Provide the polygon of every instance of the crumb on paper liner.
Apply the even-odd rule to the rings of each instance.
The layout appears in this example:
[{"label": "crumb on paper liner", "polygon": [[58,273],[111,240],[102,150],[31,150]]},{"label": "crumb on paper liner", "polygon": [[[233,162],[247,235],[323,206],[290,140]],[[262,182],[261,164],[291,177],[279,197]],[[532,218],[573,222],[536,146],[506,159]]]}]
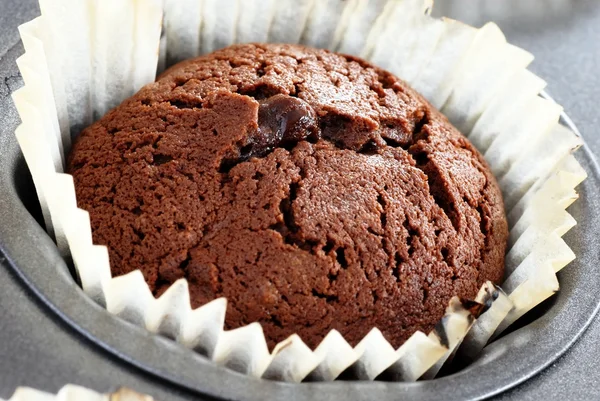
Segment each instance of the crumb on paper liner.
[{"label": "crumb on paper liner", "polygon": [[[489,340],[560,288],[555,274],[576,257],[561,237],[577,223],[565,210],[577,197],[575,189],[587,176],[572,154],[581,144],[581,138],[558,123],[562,108],[550,100],[538,96],[546,83],[525,69],[534,57],[509,43],[493,22],[477,29],[452,20],[430,18],[431,0],[356,0],[302,0],[297,4],[292,0],[108,0],[100,2],[73,0],[39,0],[42,16],[19,27],[26,53],[17,61],[26,85],[12,95],[23,122],[15,132],[36,186],[46,225],[62,254],[72,256],[83,291],[111,313],[174,340],[231,369],[257,377],[293,382],[349,379],[408,381],[434,378],[441,369],[456,359],[465,364],[477,356]],[[452,298],[443,318],[429,335],[418,331],[396,351],[375,327],[353,349],[336,330],[331,331],[313,352],[296,334],[278,344],[270,354],[260,324],[256,323],[231,331],[223,330],[227,301],[220,298],[192,311],[187,282],[180,279],[156,300],[138,270],[112,279],[106,247],[93,244],[88,213],[77,208],[72,177],[63,173],[73,134],[154,79],[158,63],[169,64],[231,44],[253,41],[301,43],[362,56],[404,79],[450,119],[485,156],[502,189],[510,228],[505,281],[501,288],[486,282],[473,302]],[[297,5],[299,14],[289,14]]]}]

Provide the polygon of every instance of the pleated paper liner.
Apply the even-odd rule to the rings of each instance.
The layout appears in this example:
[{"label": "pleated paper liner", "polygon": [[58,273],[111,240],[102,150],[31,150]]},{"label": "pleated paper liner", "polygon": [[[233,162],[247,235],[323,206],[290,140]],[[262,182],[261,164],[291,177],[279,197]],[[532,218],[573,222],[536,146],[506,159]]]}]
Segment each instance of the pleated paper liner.
[{"label": "pleated paper liner", "polygon": [[71,385],[65,385],[56,395],[25,387],[19,387],[8,401],[153,401],[152,397],[140,394],[131,390],[123,388],[113,393],[105,394],[101,394],[89,389],[83,387]]},{"label": "pleated paper liner", "polygon": [[[430,18],[431,2],[420,0],[164,0],[40,0],[42,16],[20,27],[26,53],[17,61],[26,85],[12,95],[23,122],[15,132],[34,180],[49,234],[53,235],[62,254],[72,256],[83,291],[113,314],[175,340],[224,366],[257,377],[294,382],[343,379],[412,381],[432,378],[455,359],[464,364],[476,357],[486,344],[528,311],[560,289],[556,273],[576,257],[561,237],[577,223],[565,210],[577,197],[575,189],[587,176],[572,154],[582,144],[579,136],[559,124],[560,106],[538,95],[546,83],[525,69],[534,57],[509,43],[494,23],[477,29],[452,20]],[[510,231],[505,281],[500,288],[486,282],[474,301],[452,299],[443,318],[431,333],[417,333],[395,350],[375,327],[353,349],[337,331],[331,331],[313,351],[295,334],[269,352],[259,323],[228,331],[223,330],[227,301],[220,298],[192,311],[187,281],[179,280],[156,300],[138,270],[112,279],[106,247],[93,244],[88,213],[77,208],[72,177],[62,172],[73,137],[87,124],[154,79],[157,65],[166,65],[231,44],[254,41],[303,43],[362,56],[403,78],[439,109],[483,152],[498,180],[504,196]]]}]

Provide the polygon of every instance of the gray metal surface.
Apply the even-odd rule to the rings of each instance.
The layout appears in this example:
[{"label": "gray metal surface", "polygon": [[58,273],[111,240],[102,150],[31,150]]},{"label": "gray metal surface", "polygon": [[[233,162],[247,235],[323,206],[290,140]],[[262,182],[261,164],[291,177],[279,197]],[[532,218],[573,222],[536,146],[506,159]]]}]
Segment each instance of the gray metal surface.
[{"label": "gray metal surface", "polygon": [[[24,288],[18,278],[6,268],[0,268],[0,396],[8,397],[16,385],[29,385],[54,392],[69,381],[103,391],[125,384],[163,400],[196,399],[193,395],[130,366],[96,346],[83,335],[68,327]],[[598,209],[598,182],[593,177],[583,187],[583,199],[571,211],[582,224],[577,229],[587,235],[570,234],[566,241],[577,246],[576,253],[582,257],[560,276],[563,288],[549,314],[526,330],[506,339],[505,346],[492,349],[472,371],[431,384],[402,385],[387,389],[383,383],[369,386],[344,384],[343,398],[386,399],[414,398],[419,399],[463,399],[477,388],[479,393],[499,390],[502,386],[537,370],[552,354],[547,350],[559,343],[557,351],[568,346],[591,312],[588,308],[598,301],[599,260],[597,240],[594,236],[594,214]],[[599,49],[600,3],[593,1],[567,2],[574,7],[568,16],[547,14],[535,23],[525,24],[517,18],[498,18],[510,41],[531,50],[538,57],[533,69],[549,81],[549,88],[554,97],[565,106],[594,150],[600,150],[600,141],[594,134],[597,113]],[[329,385],[289,394],[284,385],[271,384],[265,387],[258,382],[210,368],[203,372],[193,367],[206,368],[206,364],[178,347],[173,347],[138,330],[127,328],[125,337],[116,336],[110,325],[116,323],[95,306],[87,303],[76,287],[69,285],[64,268],[59,259],[47,259],[52,253],[51,243],[39,238],[39,229],[32,225],[29,231],[19,232],[3,226],[0,232],[12,233],[11,243],[20,247],[21,256],[25,255],[28,267],[48,267],[63,272],[65,279],[56,286],[46,285],[44,292],[58,299],[63,293],[60,309],[80,321],[101,320],[99,335],[114,348],[127,348],[127,352],[138,355],[137,361],[160,361],[160,365],[173,372],[183,370],[191,384],[206,383],[204,389],[224,387],[228,391],[235,391],[247,398],[262,399],[266,396],[297,399],[321,399],[332,390]],[[504,395],[502,399],[590,399],[600,391],[600,372],[595,340],[600,334],[600,325],[598,320],[570,352],[546,372]],[[16,150],[14,141],[7,140],[6,133],[15,128],[15,114],[5,96],[21,82],[18,77],[10,77],[15,71],[12,61],[22,50],[20,46],[12,47],[18,41],[15,26],[36,14],[34,1],[3,0],[0,5],[0,146],[3,162]],[[24,222],[28,217],[0,216],[2,222],[15,221]],[[473,22],[485,18],[475,13],[463,16]],[[580,158],[592,173],[589,156],[582,153]],[[168,352],[156,355],[154,348],[166,348]],[[8,210],[3,202],[7,196],[0,198],[0,210]],[[447,10],[447,13],[464,12],[467,8]],[[550,18],[551,28],[545,27],[544,18]],[[132,348],[130,334],[138,340]],[[32,250],[22,245],[36,243]],[[42,282],[46,279],[40,274],[35,280]],[[547,326],[552,321],[559,321],[558,326]],[[3,177],[10,177],[7,170],[2,170]],[[560,311],[576,311],[566,315]]]}]

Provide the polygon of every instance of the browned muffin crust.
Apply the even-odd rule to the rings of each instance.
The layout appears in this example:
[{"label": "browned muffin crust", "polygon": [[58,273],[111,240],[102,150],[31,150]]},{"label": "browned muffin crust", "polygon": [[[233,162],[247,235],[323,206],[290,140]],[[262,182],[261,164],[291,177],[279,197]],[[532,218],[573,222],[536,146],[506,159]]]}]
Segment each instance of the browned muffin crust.
[{"label": "browned muffin crust", "polygon": [[480,153],[436,110],[398,78],[359,59],[294,45],[252,45],[235,46],[177,65],[87,129],[78,138],[69,157],[69,172],[74,176],[79,207],[90,212],[95,243],[107,245],[114,277],[140,268],[154,293],[159,295],[178,278],[187,278],[194,308],[221,296],[229,300],[225,327],[231,329],[257,321],[261,323],[270,346],[296,332],[314,348],[331,329],[338,329],[353,346],[374,326],[397,348],[416,330],[430,331],[442,315],[452,295],[473,299],[484,280],[500,281],[503,275],[507,228],[500,191]]}]

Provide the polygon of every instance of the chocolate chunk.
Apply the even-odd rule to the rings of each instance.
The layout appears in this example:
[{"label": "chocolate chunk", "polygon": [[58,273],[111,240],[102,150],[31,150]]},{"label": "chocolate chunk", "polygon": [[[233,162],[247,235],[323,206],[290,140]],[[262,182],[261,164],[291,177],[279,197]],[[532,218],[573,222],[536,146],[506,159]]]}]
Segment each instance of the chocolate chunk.
[{"label": "chocolate chunk", "polygon": [[273,142],[272,147],[277,147],[281,145],[290,145],[305,140],[309,140],[314,143],[319,139],[320,135],[317,118],[315,113],[311,106],[304,100],[286,95],[279,94],[260,102],[258,122],[259,126],[258,131],[259,136],[265,138],[269,138],[269,142]]},{"label": "chocolate chunk", "polygon": [[247,143],[237,151],[236,155],[225,157],[221,163],[220,171],[226,173],[239,163],[246,161],[252,157],[263,157],[278,147],[291,148],[300,141],[307,140],[315,142],[321,137],[315,112],[309,104],[301,99],[286,95],[279,94],[259,101],[258,118],[258,128],[248,136]]}]

